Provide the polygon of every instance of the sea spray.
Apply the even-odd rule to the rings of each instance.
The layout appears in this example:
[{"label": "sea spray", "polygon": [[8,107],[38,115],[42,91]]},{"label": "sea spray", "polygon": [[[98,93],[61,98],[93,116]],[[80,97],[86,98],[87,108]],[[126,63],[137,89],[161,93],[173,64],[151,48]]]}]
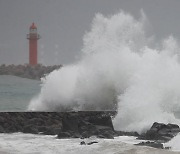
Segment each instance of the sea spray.
[{"label": "sea spray", "polygon": [[173,138],[173,139],[168,142],[164,144],[164,147],[170,148],[172,151],[180,151],[180,134],[178,134],[178,135]]},{"label": "sea spray", "polygon": [[149,42],[151,39],[145,35],[145,27],[147,19],[143,12],[139,20],[134,19],[131,15],[121,11],[120,13],[106,17],[101,14],[97,14],[93,20],[91,31],[85,34],[83,41],[84,41],[84,46],[82,50],[82,56],[81,60],[71,65],[65,66],[59,70],[57,70],[46,76],[42,81],[42,87],[39,96],[31,101],[29,106],[29,110],[61,111],[80,110],[118,110],[118,114],[114,120],[115,129],[130,131],[136,131],[141,132],[150,127],[154,121],[163,122],[179,123],[179,121],[175,118],[174,113],[180,111],[180,107],[179,103],[180,99],[180,78],[179,47],[177,41],[171,36],[159,43],[158,48],[153,47],[152,42]]}]

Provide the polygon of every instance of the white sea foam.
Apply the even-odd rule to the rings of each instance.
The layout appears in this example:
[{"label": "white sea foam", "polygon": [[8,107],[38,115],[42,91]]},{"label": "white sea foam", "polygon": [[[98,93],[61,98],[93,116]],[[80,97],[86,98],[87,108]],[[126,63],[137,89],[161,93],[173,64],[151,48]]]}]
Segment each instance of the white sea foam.
[{"label": "white sea foam", "polygon": [[[130,154],[134,153],[139,154],[169,154],[173,153],[173,152],[146,147],[134,146],[133,144],[138,142],[133,138],[135,137],[124,137],[126,136],[119,137],[115,139],[103,139],[91,138],[82,140],[83,139],[56,139],[56,136],[44,135],[25,134],[21,133],[14,133],[10,134],[0,134],[0,153],[5,154],[77,154],[75,153],[82,154],[91,154],[92,152],[95,154],[103,154],[101,153],[108,154]],[[92,141],[97,141],[98,143],[90,145],[80,145],[80,141],[86,141],[84,142],[88,143]]]},{"label": "white sea foam", "polygon": [[140,19],[134,19],[131,15],[121,11],[120,13],[106,17],[101,14],[97,14],[93,20],[91,31],[85,34],[83,41],[84,41],[84,46],[82,50],[82,59],[76,63],[66,66],[57,71],[55,71],[48,75],[43,81],[42,87],[39,96],[31,101],[29,106],[29,110],[63,111],[68,110],[109,110],[116,109],[118,110],[118,114],[114,120],[115,128],[121,130],[142,132],[151,126],[153,122],[175,123],[179,124],[179,120],[174,115],[174,113],[180,111],[180,68],[179,57],[180,49],[177,40],[172,36],[158,42],[158,48],[153,43],[152,37],[147,37],[145,33],[145,26],[148,20],[143,12]]},{"label": "white sea foam", "polygon": [[178,134],[178,135],[173,138],[173,139],[163,145],[166,147],[169,147],[171,150],[176,151],[180,151],[180,134]]}]

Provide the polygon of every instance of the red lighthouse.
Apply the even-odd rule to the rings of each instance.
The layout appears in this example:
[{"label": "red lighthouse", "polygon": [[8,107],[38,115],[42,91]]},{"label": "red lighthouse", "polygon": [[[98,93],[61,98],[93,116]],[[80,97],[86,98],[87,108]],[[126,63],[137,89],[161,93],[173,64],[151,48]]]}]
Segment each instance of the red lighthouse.
[{"label": "red lighthouse", "polygon": [[37,32],[37,28],[33,22],[29,29],[29,34],[27,34],[27,38],[29,41],[29,64],[32,65],[36,65],[38,63],[37,61],[38,57],[37,48],[38,43],[37,45],[37,40],[40,39],[40,36]]}]

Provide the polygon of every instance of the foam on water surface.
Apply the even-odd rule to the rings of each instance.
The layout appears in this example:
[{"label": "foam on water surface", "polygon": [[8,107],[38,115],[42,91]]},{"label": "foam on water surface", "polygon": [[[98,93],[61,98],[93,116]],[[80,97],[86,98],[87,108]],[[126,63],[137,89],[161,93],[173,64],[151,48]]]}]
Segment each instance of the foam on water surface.
[{"label": "foam on water surface", "polygon": [[97,141],[99,142],[91,145],[80,145],[80,142],[84,140],[80,139],[56,139],[56,136],[44,135],[22,134],[24,133],[14,133],[12,134],[0,134],[0,152],[10,154],[20,154],[18,153],[25,154],[60,154],[58,153],[65,154],[75,154],[73,153],[84,154],[84,153],[91,154],[92,152],[95,154],[103,154],[101,153],[110,154],[144,154],[142,153],[151,154],[169,154],[173,153],[173,152],[166,150],[161,150],[148,147],[145,147],[135,146],[132,144],[137,143],[137,140],[133,137],[119,137],[115,139],[99,139],[95,138],[85,139],[84,141],[87,143],[93,141]]},{"label": "foam on water surface", "polygon": [[166,147],[170,147],[171,150],[176,151],[180,151],[180,134],[178,134],[178,135],[173,138],[173,139],[163,145]]}]

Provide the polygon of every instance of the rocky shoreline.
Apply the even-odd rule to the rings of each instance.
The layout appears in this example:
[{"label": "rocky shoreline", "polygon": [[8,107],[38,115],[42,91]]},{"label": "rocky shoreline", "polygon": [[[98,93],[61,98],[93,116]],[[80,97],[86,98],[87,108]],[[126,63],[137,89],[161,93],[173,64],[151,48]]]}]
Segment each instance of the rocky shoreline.
[{"label": "rocky shoreline", "polygon": [[164,147],[163,148],[163,143],[165,143],[169,141],[174,137],[180,132],[180,129],[178,125],[174,124],[167,124],[154,122],[151,128],[144,133],[140,135],[139,135],[137,139],[145,140],[149,140],[151,141],[142,142],[136,145],[146,146],[150,146],[155,148],[159,148],[163,149]]},{"label": "rocky shoreline", "polygon": [[48,74],[53,71],[61,68],[63,66],[61,65],[46,66],[40,65],[42,64],[38,64],[34,66],[32,66],[27,64],[23,65],[7,65],[4,64],[0,65],[0,75],[11,75],[20,77],[25,78],[39,80],[47,74]]},{"label": "rocky shoreline", "polygon": [[[147,140],[136,145],[144,146],[148,146],[163,149],[163,143],[167,142],[177,135],[180,131],[179,125],[173,124],[167,124],[159,123],[155,122],[150,129],[146,132],[142,134],[138,134],[137,132],[130,132],[116,131],[113,126],[111,117],[115,116],[116,112],[114,111],[81,111],[77,112],[0,112],[0,133],[12,133],[19,132],[37,134],[53,135],[57,135],[57,138],[61,139],[68,138],[82,138],[80,139],[88,138],[92,136],[96,136],[98,138],[114,139],[114,137],[121,136],[135,136],[141,140]],[[87,144],[82,142],[81,145]],[[98,142],[94,141],[92,144]]]}]

